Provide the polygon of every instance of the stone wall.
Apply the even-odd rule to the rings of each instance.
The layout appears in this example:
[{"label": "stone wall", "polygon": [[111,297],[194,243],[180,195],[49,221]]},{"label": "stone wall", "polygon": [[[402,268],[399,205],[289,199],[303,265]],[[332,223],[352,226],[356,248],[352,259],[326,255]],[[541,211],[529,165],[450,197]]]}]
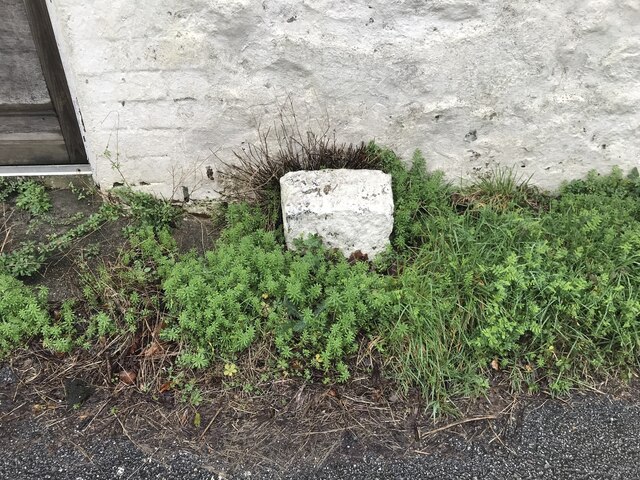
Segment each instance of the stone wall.
[{"label": "stone wall", "polygon": [[312,120],[327,115],[344,141],[375,140],[409,158],[414,148],[422,149],[431,168],[443,169],[453,178],[485,172],[499,164],[512,166],[542,186],[553,188],[562,180],[585,174],[591,168],[607,172],[612,166],[635,167],[640,157],[640,2],[633,0],[312,0],[158,0],[153,2],[53,0],[48,3],[82,121],[89,155],[99,184],[107,188],[122,179],[112,164],[118,156],[119,170],[128,182],[167,196],[188,185],[195,197],[215,196],[215,182],[205,178],[207,165],[215,172],[219,159],[232,159],[231,151],[256,138],[256,125],[269,123],[288,94],[294,99],[298,116]]}]

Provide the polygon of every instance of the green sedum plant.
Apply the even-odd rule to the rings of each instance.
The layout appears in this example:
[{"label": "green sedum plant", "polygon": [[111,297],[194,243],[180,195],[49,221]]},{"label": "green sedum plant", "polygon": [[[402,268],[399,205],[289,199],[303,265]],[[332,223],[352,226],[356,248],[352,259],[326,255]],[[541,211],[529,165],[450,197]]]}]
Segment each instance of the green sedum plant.
[{"label": "green sedum plant", "polygon": [[59,310],[55,311],[53,317],[49,323],[43,325],[42,330],[43,343],[44,347],[56,352],[67,353],[77,346],[79,341],[80,336],[78,330],[79,320],[75,312],[76,303],[73,299],[68,299],[63,302]]},{"label": "green sedum plant", "polygon": [[35,293],[21,282],[6,274],[0,273],[0,360],[9,354],[13,349],[23,346],[32,338],[41,334],[44,329],[50,325],[50,318],[45,307],[46,291],[42,289]]},{"label": "green sedum plant", "polygon": [[425,159],[418,149],[413,156],[411,167],[407,168],[401,159],[390,150],[382,149],[373,144],[369,146],[373,155],[380,158],[383,170],[392,176],[392,186],[394,198],[394,227],[392,237],[393,246],[396,252],[400,254],[406,253],[408,249],[422,244],[429,232],[425,230],[425,222],[433,218],[439,218],[444,220],[455,215],[449,201],[452,190],[449,184],[445,182],[443,172],[427,173]]},{"label": "green sedum plant", "polygon": [[286,369],[296,364],[300,370],[318,369],[326,373],[337,373],[337,378],[345,381],[348,377],[347,357],[357,351],[359,336],[366,333],[389,301],[383,285],[389,280],[371,271],[365,262],[352,267],[337,253],[325,250],[316,237],[298,244],[298,253],[286,251],[277,233],[256,227],[265,223],[262,214],[245,204],[230,205],[227,215],[230,226],[223,233],[214,250],[206,253],[204,258],[189,256],[174,264],[163,283],[166,302],[173,319],[162,332],[164,338],[190,345],[180,358],[184,364],[196,368],[205,368],[216,360],[234,358],[253,343],[265,338],[271,339],[276,347],[279,368]]}]

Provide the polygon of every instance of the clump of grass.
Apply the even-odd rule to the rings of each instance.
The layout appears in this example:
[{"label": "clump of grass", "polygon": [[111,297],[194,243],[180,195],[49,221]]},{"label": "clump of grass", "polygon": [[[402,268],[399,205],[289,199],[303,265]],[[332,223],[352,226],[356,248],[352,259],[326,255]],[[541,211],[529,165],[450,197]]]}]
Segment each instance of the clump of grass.
[{"label": "clump of grass", "polygon": [[640,202],[637,179],[624,177],[617,170],[607,177],[592,173],[587,179],[567,184],[555,199],[547,199],[547,209],[524,208],[513,193],[519,189],[516,180],[502,177],[473,187],[477,198],[499,198],[457,215],[443,207],[434,214],[417,212],[413,217],[420,225],[420,245],[412,249],[412,261],[406,265],[399,279],[403,312],[383,337],[388,339],[388,350],[398,361],[390,363],[404,388],[419,386],[436,410],[446,408],[451,395],[474,395],[485,389],[489,378],[499,370],[509,371],[514,388],[543,389],[555,394],[564,394],[576,384],[594,377],[614,375],[629,378],[638,367],[638,350],[640,346],[640,305],[637,245],[640,229]]},{"label": "clump of grass", "polygon": [[277,224],[280,213],[280,178],[289,172],[304,170],[337,169],[379,169],[383,165],[380,159],[365,143],[355,144],[338,143],[335,134],[328,125],[319,133],[302,129],[292,107],[290,113],[281,108],[278,121],[271,128],[259,129],[259,141],[255,144],[250,144],[239,151],[234,152],[236,162],[223,162],[223,168],[219,173],[223,188],[220,193],[227,202],[243,201],[259,207],[265,213],[271,225]]},{"label": "clump of grass", "polygon": [[530,184],[531,176],[527,177],[517,173],[513,167],[498,166],[489,172],[481,176],[471,185],[453,193],[451,197],[453,205],[460,211],[488,207],[502,211],[512,208],[525,208],[539,211],[548,207],[548,198],[535,186]]}]

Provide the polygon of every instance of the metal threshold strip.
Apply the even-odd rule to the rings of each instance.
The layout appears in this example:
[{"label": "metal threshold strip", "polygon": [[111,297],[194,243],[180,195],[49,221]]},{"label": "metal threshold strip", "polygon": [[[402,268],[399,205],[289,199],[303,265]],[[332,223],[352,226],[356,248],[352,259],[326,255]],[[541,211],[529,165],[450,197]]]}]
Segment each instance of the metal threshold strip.
[{"label": "metal threshold strip", "polygon": [[34,176],[38,177],[61,176],[92,175],[91,165],[87,164],[68,164],[66,165],[30,165],[0,166],[0,177],[23,177]]}]

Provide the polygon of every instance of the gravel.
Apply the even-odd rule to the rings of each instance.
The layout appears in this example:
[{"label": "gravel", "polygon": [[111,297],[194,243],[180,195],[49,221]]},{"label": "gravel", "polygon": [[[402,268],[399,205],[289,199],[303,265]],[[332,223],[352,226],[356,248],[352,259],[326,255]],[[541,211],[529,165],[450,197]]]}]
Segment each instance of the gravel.
[{"label": "gravel", "polygon": [[13,369],[8,366],[4,366],[0,368],[0,388],[7,387],[14,384],[18,380],[17,376],[13,370]]},{"label": "gravel", "polygon": [[430,444],[430,452],[408,459],[342,458],[317,470],[300,464],[288,472],[260,472],[240,469],[235,475],[225,474],[222,465],[212,456],[206,458],[189,452],[177,451],[161,458],[153,448],[138,449],[124,437],[93,439],[87,446],[60,444],[32,419],[0,426],[0,478],[20,480],[34,479],[172,479],[302,479],[417,479],[640,479],[640,401],[614,400],[604,396],[588,396],[566,403],[559,401],[536,402],[523,408],[516,419],[501,436],[479,435],[469,441],[447,432]]}]

